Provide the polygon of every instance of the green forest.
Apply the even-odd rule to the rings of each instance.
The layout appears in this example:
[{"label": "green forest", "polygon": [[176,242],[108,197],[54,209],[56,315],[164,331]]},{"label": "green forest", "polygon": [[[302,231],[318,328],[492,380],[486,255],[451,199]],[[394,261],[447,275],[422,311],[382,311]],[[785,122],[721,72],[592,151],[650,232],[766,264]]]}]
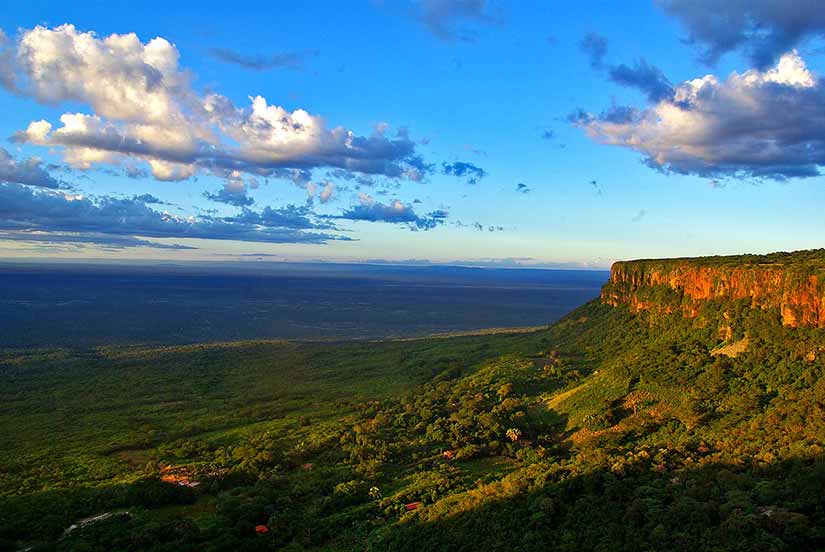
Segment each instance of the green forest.
[{"label": "green forest", "polygon": [[787,252],[783,251],[763,254],[721,255],[713,256],[658,259],[643,259],[629,262],[637,266],[643,265],[652,266],[662,269],[671,268],[687,264],[693,267],[734,268],[781,268],[787,270],[810,270],[821,274],[825,267],[825,249],[812,249]]},{"label": "green forest", "polygon": [[[0,550],[61,551],[209,551],[304,550],[357,551],[487,550],[786,551],[825,550],[825,331],[783,327],[779,311],[751,309],[748,301],[704,303],[696,319],[631,312],[593,301],[546,329],[517,333],[371,342],[241,342],[159,348],[125,347],[72,350],[3,351],[0,374]],[[719,336],[722,325],[734,328],[725,342]]]}]

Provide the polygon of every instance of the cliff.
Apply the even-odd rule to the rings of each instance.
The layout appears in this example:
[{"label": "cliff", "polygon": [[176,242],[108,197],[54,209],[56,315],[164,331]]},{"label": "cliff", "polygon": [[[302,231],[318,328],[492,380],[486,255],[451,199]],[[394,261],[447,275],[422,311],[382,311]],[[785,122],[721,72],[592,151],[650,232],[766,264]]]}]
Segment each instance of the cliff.
[{"label": "cliff", "polygon": [[634,312],[645,310],[660,313],[680,312],[687,317],[696,317],[703,302],[711,300],[728,301],[749,300],[751,308],[778,309],[784,325],[794,327],[805,326],[825,328],[825,250],[815,250],[757,256],[711,257],[617,262],[612,266],[610,279],[601,292],[601,302],[614,306],[627,305]]}]

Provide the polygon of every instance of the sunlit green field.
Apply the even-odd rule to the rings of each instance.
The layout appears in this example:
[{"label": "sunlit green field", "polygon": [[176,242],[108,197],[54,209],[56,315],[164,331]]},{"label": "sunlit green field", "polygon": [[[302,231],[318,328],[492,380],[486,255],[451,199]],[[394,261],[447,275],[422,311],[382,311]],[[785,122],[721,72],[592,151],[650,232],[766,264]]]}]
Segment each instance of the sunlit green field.
[{"label": "sunlit green field", "polygon": [[305,433],[353,414],[359,403],[395,395],[424,381],[451,364],[471,362],[493,355],[490,349],[514,348],[535,340],[535,336],[503,336],[347,344],[248,342],[162,348],[106,348],[77,352],[67,350],[7,353],[0,364],[5,383],[0,390],[0,458],[3,468],[0,491],[5,495],[136,479],[148,459],[159,458],[170,443],[197,441],[210,447],[233,444],[267,432],[291,443]]}]

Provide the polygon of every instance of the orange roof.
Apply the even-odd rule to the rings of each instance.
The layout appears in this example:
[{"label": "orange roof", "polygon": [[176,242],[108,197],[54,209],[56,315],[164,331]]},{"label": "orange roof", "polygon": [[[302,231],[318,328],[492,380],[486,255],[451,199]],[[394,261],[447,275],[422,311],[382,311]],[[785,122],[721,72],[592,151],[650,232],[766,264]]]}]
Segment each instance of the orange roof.
[{"label": "orange roof", "polygon": [[256,533],[260,534],[264,534],[269,532],[268,526],[264,525],[257,525],[255,528]]},{"label": "orange roof", "polygon": [[411,511],[416,510],[420,506],[420,502],[413,502],[405,505],[406,512],[407,511]]}]

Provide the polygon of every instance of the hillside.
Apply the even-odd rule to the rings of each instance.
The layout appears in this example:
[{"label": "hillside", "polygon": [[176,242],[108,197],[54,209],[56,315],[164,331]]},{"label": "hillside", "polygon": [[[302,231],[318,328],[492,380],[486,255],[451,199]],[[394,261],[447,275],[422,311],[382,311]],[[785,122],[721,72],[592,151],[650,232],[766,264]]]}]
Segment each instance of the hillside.
[{"label": "hillside", "polygon": [[[793,254],[617,263],[600,299],[584,305],[550,327],[523,334],[462,336],[401,342],[318,344],[254,342],[186,347],[8,352],[0,364],[0,535],[8,550],[24,545],[39,550],[387,550],[819,550],[825,548],[825,332],[821,331],[820,251]],[[82,518],[114,511],[126,512],[62,533]]]}]

